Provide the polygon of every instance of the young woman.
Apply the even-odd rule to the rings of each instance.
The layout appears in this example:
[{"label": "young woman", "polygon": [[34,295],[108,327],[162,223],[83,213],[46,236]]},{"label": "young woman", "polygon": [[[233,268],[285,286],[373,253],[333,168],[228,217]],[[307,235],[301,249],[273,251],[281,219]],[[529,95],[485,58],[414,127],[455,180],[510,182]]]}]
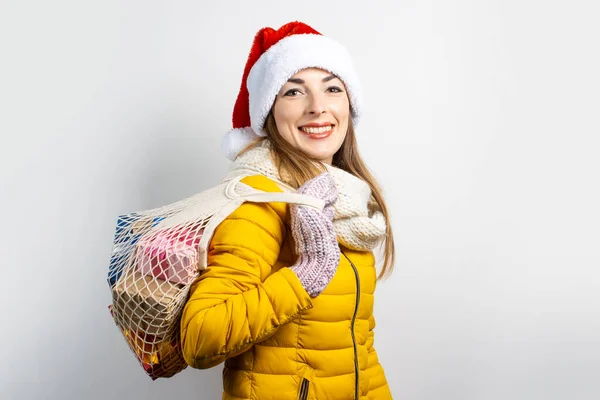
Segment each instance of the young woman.
[{"label": "young woman", "polygon": [[264,191],[294,191],[326,200],[324,209],[274,203],[263,204],[245,203],[219,225],[211,241],[207,268],[193,285],[181,321],[181,337],[183,353],[187,363],[194,368],[209,368],[225,362],[223,399],[391,399],[391,393],[374,347],[374,294],[377,277],[373,248],[382,244],[385,254],[380,277],[390,274],[394,260],[394,243],[386,206],[381,191],[359,155],[354,129],[361,113],[361,95],[359,82],[347,52],[341,45],[302,23],[292,22],[276,30],[264,28],[256,34],[232,117],[234,128],[223,141],[223,150],[233,161],[231,175],[244,174],[243,183]]}]

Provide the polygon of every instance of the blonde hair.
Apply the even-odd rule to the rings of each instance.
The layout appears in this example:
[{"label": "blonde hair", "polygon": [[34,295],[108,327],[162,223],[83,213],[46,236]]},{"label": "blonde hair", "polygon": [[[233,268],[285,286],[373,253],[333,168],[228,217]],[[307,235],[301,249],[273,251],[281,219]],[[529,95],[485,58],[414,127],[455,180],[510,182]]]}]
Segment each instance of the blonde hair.
[{"label": "blonde hair", "polygon": [[[392,272],[395,260],[395,248],[392,228],[390,223],[389,212],[381,188],[367,167],[359,153],[352,120],[350,117],[347,134],[341,147],[333,156],[332,165],[356,176],[368,184],[375,200],[386,220],[386,235],[381,245],[384,251],[384,257],[381,270],[377,279],[388,277]],[[271,152],[282,181],[296,189],[309,180],[327,170],[323,165],[312,160],[305,154],[288,143],[278,132],[272,110],[268,115],[263,129],[267,137],[260,137],[241,150],[238,156],[259,145],[265,140],[269,140]]]}]

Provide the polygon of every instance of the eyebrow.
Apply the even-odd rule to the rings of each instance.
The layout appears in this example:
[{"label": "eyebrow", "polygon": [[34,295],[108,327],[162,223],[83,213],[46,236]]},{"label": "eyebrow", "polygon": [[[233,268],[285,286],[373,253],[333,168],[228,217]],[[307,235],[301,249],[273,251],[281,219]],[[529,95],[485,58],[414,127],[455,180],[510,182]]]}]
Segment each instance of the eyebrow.
[{"label": "eyebrow", "polygon": [[[291,78],[287,81],[290,82],[300,84],[304,84],[305,82],[305,81],[299,78]],[[322,79],[322,82],[327,82],[334,79],[338,78],[338,77],[332,74]]]}]

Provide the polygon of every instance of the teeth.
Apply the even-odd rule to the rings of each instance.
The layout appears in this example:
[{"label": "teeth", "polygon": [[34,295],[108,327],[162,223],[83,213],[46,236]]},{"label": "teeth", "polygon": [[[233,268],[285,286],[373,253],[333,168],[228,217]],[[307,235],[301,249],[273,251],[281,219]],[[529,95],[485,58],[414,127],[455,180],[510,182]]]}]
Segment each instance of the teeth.
[{"label": "teeth", "polygon": [[329,126],[323,127],[300,127],[299,129],[306,133],[311,134],[319,134],[327,132],[331,130],[332,126],[330,124]]}]

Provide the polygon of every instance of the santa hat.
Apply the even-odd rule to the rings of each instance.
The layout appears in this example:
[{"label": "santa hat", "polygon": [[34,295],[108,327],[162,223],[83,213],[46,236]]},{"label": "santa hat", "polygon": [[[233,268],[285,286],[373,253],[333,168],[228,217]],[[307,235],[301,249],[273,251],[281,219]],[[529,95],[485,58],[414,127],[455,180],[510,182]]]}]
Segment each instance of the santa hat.
[{"label": "santa hat", "polygon": [[344,82],[349,98],[353,123],[356,127],[362,106],[362,95],[360,83],[347,50],[338,42],[321,34],[309,26],[301,22],[291,22],[276,30],[266,27],[257,32],[245,67],[240,89],[233,111],[233,129],[226,134],[222,142],[222,151],[230,160],[234,160],[237,155],[250,141],[259,136],[266,136],[263,126],[279,91],[289,78],[302,69],[312,67],[324,69],[334,74]]}]

